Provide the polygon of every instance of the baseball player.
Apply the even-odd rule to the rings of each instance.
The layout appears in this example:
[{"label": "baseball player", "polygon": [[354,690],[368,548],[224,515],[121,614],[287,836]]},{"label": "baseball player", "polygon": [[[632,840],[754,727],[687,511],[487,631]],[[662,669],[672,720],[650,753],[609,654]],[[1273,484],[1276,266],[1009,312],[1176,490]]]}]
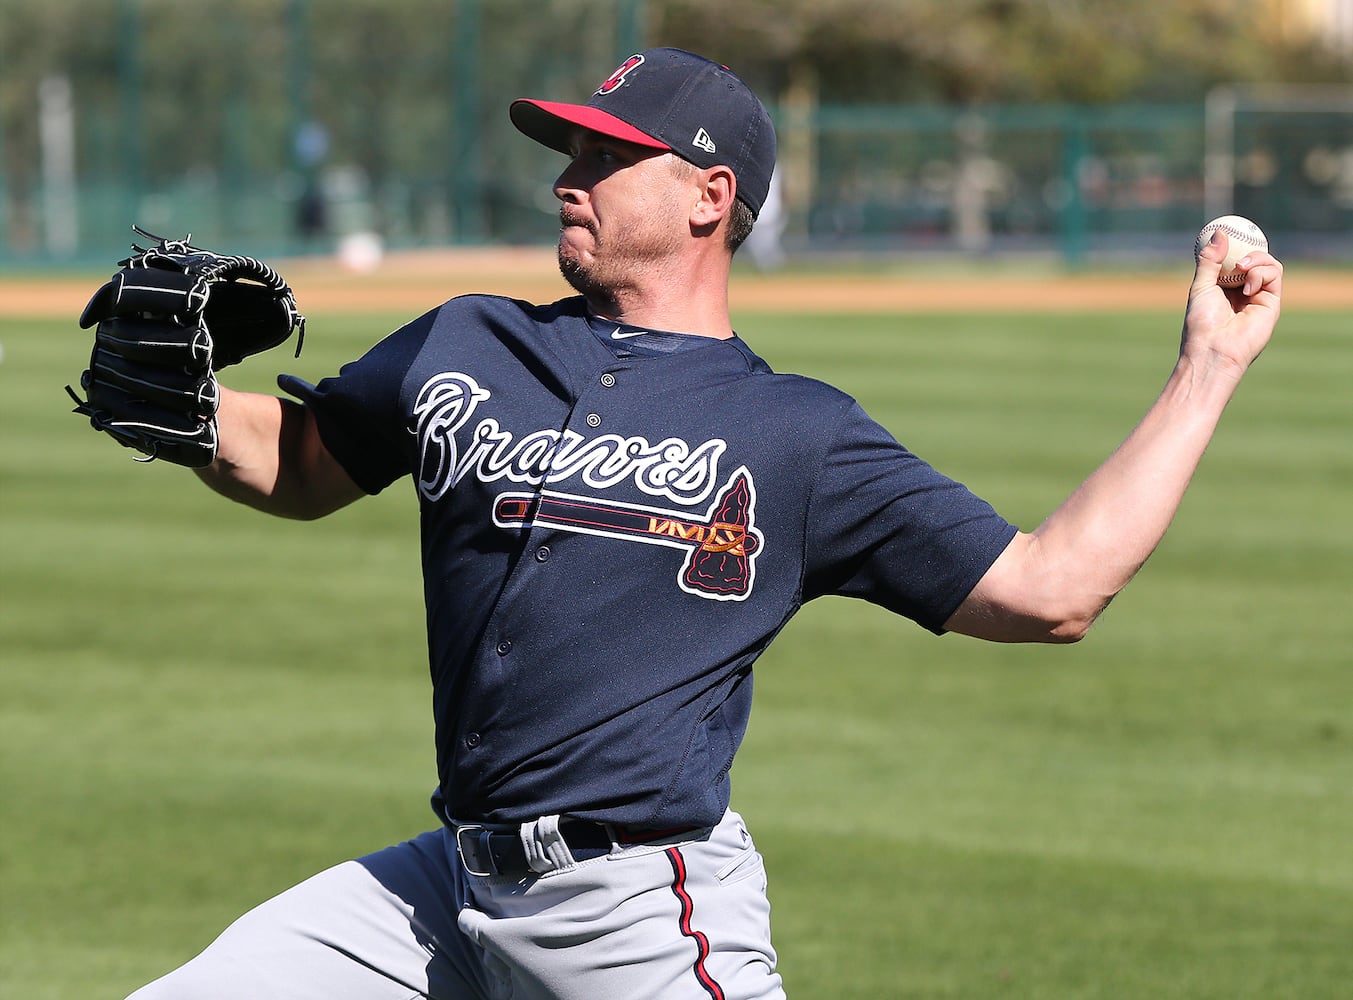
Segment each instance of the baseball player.
[{"label": "baseball player", "polygon": [[[559,265],[577,294],[543,306],[484,294],[455,298],[407,324],[317,386],[282,376],[290,400],[221,390],[217,457],[198,474],[217,492],[278,516],[317,518],[407,477],[419,502],[436,742],[435,829],[321,873],[245,914],[194,960],[135,994],[138,1000],[213,998],[513,1000],[771,998],[784,996],[770,939],[765,869],[748,830],[730,806],[730,768],[749,718],[753,662],[803,603],[829,593],[864,598],[932,629],[1006,641],[1077,641],[1159,542],[1231,393],[1269,339],[1278,315],[1282,266],[1266,252],[1250,256],[1244,286],[1227,292],[1216,283],[1225,238],[1203,250],[1189,294],[1179,361],[1161,395],[1123,445],[1035,532],[1018,531],[985,502],[908,451],[845,394],[815,380],[775,373],[732,329],[728,301],[729,263],[766,199],[775,157],[775,131],[761,103],[729,69],[684,51],[657,48],[631,56],[581,105],[519,99],[509,109],[517,129],[567,157],[553,189],[560,203]],[[847,818],[831,842],[850,839]]]}]

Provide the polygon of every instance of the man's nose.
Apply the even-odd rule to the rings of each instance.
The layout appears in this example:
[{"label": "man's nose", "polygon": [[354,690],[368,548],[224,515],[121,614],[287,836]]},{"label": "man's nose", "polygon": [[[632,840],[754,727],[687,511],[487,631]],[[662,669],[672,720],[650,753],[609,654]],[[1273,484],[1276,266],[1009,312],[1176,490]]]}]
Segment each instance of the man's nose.
[{"label": "man's nose", "polygon": [[582,202],[586,194],[586,187],[579,175],[576,161],[572,161],[557,177],[553,186],[553,193],[562,202],[577,204]]}]

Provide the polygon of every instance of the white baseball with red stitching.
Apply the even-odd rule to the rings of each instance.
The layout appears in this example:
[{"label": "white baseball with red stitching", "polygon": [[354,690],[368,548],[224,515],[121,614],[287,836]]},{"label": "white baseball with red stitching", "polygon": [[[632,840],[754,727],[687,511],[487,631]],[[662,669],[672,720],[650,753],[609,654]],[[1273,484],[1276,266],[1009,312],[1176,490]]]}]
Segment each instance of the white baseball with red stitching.
[{"label": "white baseball with red stitching", "polygon": [[1218,284],[1224,286],[1238,286],[1244,281],[1244,274],[1236,269],[1237,262],[1254,251],[1268,249],[1268,241],[1259,226],[1250,220],[1236,215],[1227,215],[1215,219],[1205,225],[1195,240],[1194,254],[1196,259],[1218,229],[1222,230],[1228,238],[1228,247],[1218,279]]}]

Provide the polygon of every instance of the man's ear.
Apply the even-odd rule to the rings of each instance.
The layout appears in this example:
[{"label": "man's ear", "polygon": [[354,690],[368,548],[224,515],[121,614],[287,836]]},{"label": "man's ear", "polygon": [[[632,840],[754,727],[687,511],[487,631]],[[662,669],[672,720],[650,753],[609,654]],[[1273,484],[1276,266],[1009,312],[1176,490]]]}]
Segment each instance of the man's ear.
[{"label": "man's ear", "polygon": [[730,212],[736,196],[736,178],[731,168],[724,166],[716,166],[701,171],[702,181],[699,198],[693,206],[690,220],[693,229],[706,229],[714,226]]}]

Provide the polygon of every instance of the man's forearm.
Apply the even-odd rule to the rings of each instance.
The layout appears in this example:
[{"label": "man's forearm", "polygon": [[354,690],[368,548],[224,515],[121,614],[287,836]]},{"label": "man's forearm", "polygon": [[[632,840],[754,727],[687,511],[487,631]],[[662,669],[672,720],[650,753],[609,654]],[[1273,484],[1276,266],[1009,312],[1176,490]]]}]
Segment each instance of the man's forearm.
[{"label": "man's forearm", "polygon": [[1266,252],[1252,252],[1238,264],[1246,273],[1242,287],[1223,290],[1216,281],[1228,244],[1220,233],[1200,252],[1186,310],[1178,362],[1160,396],[1124,443],[1035,532],[1018,534],[946,624],[953,631],[1000,641],[1074,641],[1082,637],[1116,594],[1132,579],[1162,538],[1240,380],[1269,341],[1280,312],[1282,264]]},{"label": "man's forearm", "polygon": [[1189,362],[1181,360],[1155,404],[1121,446],[1029,537],[1030,558],[1025,585],[1050,622],[1059,622],[1067,638],[1080,638],[1116,595],[1131,581],[1163,538],[1180,505],[1237,383],[1197,372]]},{"label": "man's forearm", "polygon": [[197,474],[210,488],[228,498],[273,515],[298,519],[312,519],[328,514],[363,495],[323,447],[314,418],[302,404],[268,395],[236,392],[222,387],[218,419],[220,443],[216,460]]}]

